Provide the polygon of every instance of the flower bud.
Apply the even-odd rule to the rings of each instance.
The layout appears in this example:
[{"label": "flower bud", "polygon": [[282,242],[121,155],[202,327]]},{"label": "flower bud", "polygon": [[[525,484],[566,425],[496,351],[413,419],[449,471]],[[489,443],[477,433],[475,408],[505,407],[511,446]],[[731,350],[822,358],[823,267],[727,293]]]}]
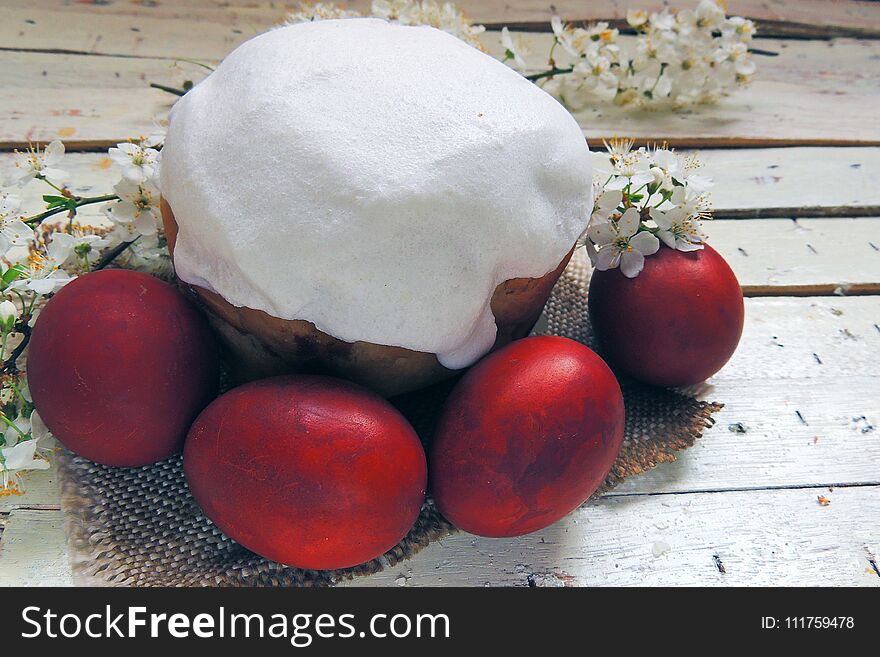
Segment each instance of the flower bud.
[{"label": "flower bud", "polygon": [[0,302],[0,329],[1,327],[4,333],[10,331],[19,317],[19,313],[18,309],[14,303],[8,300],[4,300],[3,302]]}]

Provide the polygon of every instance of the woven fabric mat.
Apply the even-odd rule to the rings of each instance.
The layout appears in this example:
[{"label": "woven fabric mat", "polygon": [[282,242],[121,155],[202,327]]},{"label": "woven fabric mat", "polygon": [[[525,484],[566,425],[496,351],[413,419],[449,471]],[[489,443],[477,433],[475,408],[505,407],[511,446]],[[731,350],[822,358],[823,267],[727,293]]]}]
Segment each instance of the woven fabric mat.
[{"label": "woven fabric mat", "polygon": [[[401,542],[383,556],[358,567],[334,571],[310,571],[288,567],[263,559],[223,535],[200,511],[188,491],[182,471],[182,459],[178,456],[155,465],[136,469],[119,469],[98,465],[64,451],[60,458],[62,501],[76,582],[87,585],[174,586],[262,586],[331,585],[342,579],[371,574],[409,558],[430,543],[456,531],[427,500],[413,528]],[[625,442],[616,463],[597,495],[611,488],[627,477],[646,471],[661,462],[675,460],[675,452],[691,446],[705,428],[713,424],[712,416],[722,405],[703,402],[681,394],[620,379],[626,406]],[[591,345],[592,340],[587,315],[586,295],[589,269],[580,249],[556,286],[535,333],[565,336]],[[432,427],[452,384],[448,383],[392,400],[412,422],[425,442],[430,441]]]}]

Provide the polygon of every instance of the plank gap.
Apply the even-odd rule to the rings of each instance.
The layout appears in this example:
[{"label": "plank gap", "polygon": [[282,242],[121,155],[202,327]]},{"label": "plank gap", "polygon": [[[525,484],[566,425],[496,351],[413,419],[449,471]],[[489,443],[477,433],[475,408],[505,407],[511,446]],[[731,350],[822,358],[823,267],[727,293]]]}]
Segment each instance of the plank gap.
[{"label": "plank gap", "polygon": [[[880,140],[867,139],[813,139],[809,138],[793,139],[783,139],[739,137],[735,138],[719,137],[667,137],[659,135],[655,137],[634,139],[636,147],[653,147],[664,143],[669,147],[675,149],[721,150],[762,148],[779,149],[795,147],[825,147],[836,148],[859,147],[880,147]],[[66,152],[72,153],[100,152],[129,139],[131,135],[110,138],[78,140],[74,139],[64,139]],[[0,141],[0,152],[8,152],[35,146],[44,147],[49,141],[37,139],[32,141],[16,140]],[[596,150],[603,141],[617,138],[618,134],[611,134],[603,136],[589,136],[592,151]],[[870,215],[880,215],[880,208],[873,205],[870,209]],[[770,209],[776,211],[780,209]]]},{"label": "plank gap", "polygon": [[[838,38],[880,39],[880,29],[873,27],[829,26],[821,26],[791,21],[775,21],[751,18],[757,29],[754,41],[765,39],[778,39],[804,41],[827,41]],[[522,22],[496,22],[482,23],[488,32],[499,32],[505,27],[512,31],[536,33],[552,33],[549,21],[534,22],[530,21]],[[565,21],[578,27],[583,27],[600,22],[607,22],[610,27],[618,29],[621,34],[632,35],[639,34],[631,28],[625,19],[596,17],[595,18]],[[736,15],[736,11],[731,11],[729,15]]]},{"label": "plank gap", "polygon": [[858,206],[841,206],[824,207],[820,206],[798,207],[767,207],[722,209],[714,211],[714,219],[751,219],[788,218],[794,219],[803,218],[863,217],[880,217],[880,205]]},{"label": "plank gap", "polygon": [[880,487],[880,480],[877,481],[837,483],[829,483],[791,484],[760,486],[710,488],[654,492],[650,491],[626,492],[621,493],[612,491],[602,495],[598,499],[617,497],[652,497],[666,495],[683,495],[751,492],[786,490],[823,489],[822,490],[841,488]]},{"label": "plank gap", "polygon": [[880,283],[842,284],[827,283],[823,284],[793,285],[748,285],[742,286],[744,297],[833,297],[866,296],[880,295]]}]

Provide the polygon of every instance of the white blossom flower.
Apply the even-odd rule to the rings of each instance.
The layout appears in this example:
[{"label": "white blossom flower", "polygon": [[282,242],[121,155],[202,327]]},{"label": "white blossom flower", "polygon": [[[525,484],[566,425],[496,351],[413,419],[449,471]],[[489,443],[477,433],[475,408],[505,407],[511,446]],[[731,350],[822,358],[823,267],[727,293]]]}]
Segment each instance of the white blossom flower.
[{"label": "white blossom flower", "polygon": [[122,175],[125,180],[135,183],[140,183],[151,180],[158,168],[160,160],[160,154],[158,150],[148,147],[143,143],[124,142],[108,150],[110,157],[122,166]]},{"label": "white blossom flower", "polygon": [[639,231],[641,221],[638,209],[629,207],[618,220],[606,220],[594,223],[588,231],[588,237],[596,248],[594,261],[597,269],[602,271],[620,266],[622,274],[629,278],[637,276],[644,266],[644,257],[653,254],[659,249],[659,239],[647,231]]},{"label": "white blossom flower", "polygon": [[163,146],[166,135],[164,128],[157,125],[151,134],[141,139],[141,143],[144,147],[156,149]]},{"label": "white blossom flower", "polygon": [[618,88],[618,79],[611,69],[612,62],[596,50],[589,50],[582,60],[575,65],[574,71],[582,76],[581,86],[586,89],[596,91],[602,97],[613,98]]},{"label": "white blossom flower", "polygon": [[159,192],[148,182],[137,184],[122,179],[114,188],[116,194],[120,197],[120,201],[107,207],[104,213],[116,223],[131,224],[139,235],[152,235],[156,234],[161,217],[159,209]]},{"label": "white blossom flower", "polygon": [[721,26],[722,37],[726,39],[740,39],[746,42],[751,41],[756,31],[754,24],[751,20],[736,16],[734,17],[729,17]]},{"label": "white blossom flower", "polygon": [[[614,41],[619,35],[619,30],[610,27],[608,22],[600,21],[586,29],[581,31],[585,37],[591,41],[609,43]],[[583,49],[583,43],[576,39],[576,44]]]},{"label": "white blossom flower", "polygon": [[4,420],[7,425],[2,438],[4,445],[0,450],[0,489],[5,489],[9,487],[10,481],[18,478],[22,472],[29,470],[43,470],[48,468],[50,464],[40,453],[49,451],[47,447],[40,443],[51,437],[44,424],[34,410],[29,419],[21,414],[14,421]]},{"label": "white blossom flower", "polygon": [[[479,35],[485,31],[485,26],[475,25],[451,2],[440,3],[433,0],[373,0],[369,15],[404,25],[428,25],[447,32],[479,48]],[[289,14],[283,25],[321,20],[350,18],[362,16],[359,12],[343,8],[331,3],[319,3],[313,4],[301,3],[298,11]]]},{"label": "white blossom flower", "polygon": [[[45,445],[47,441],[52,439],[53,436],[35,408],[31,414],[30,418],[31,432],[32,437],[40,443]],[[26,398],[29,396],[26,387],[21,391]]]},{"label": "white blossom flower", "polygon": [[22,221],[19,216],[21,201],[17,197],[4,193],[0,193],[0,256],[6,254],[12,246],[23,246],[33,240],[34,234],[33,229]]},{"label": "white blossom flower", "polygon": [[29,418],[20,415],[11,423],[15,426],[6,426],[3,436],[6,447],[14,447],[19,441],[22,435],[28,435],[31,430],[31,423]]},{"label": "white blossom flower", "polygon": [[[34,305],[30,313],[30,318],[28,321],[28,327],[33,329],[37,321],[37,320],[45,305],[46,299],[38,296]],[[65,284],[71,280],[73,280],[73,276],[64,281]]]},{"label": "white blossom flower", "polygon": [[696,17],[698,27],[711,30],[718,29],[725,17],[725,9],[715,0],[701,0],[694,13]]},{"label": "white blossom flower", "polygon": [[10,290],[31,291],[39,295],[47,295],[56,292],[73,278],[62,267],[73,252],[75,238],[69,234],[56,232],[52,234],[51,239],[46,247],[46,253],[36,250],[31,251],[24,265],[25,274],[8,285]]},{"label": "white blossom flower", "polygon": [[650,163],[644,155],[644,150],[629,152],[626,156],[611,160],[613,169],[610,173],[616,177],[606,185],[606,189],[623,189],[627,187],[634,191],[653,181],[654,177],[650,170]]},{"label": "white blossom flower", "polygon": [[709,216],[711,211],[707,196],[700,190],[689,184],[689,185],[675,187],[668,202],[675,207],[676,216],[682,219],[687,218],[698,220],[698,221]]},{"label": "white blossom flower", "polygon": [[4,192],[0,192],[0,219],[4,220],[8,218],[18,216],[21,205],[21,199],[11,194]]},{"label": "white blossom flower", "polygon": [[697,164],[694,157],[686,158],[680,155],[671,149],[663,148],[657,148],[648,152],[648,157],[652,164],[651,170],[660,189],[671,192],[676,184],[689,186],[692,191],[702,192],[712,186],[712,181],[708,178],[697,173]]},{"label": "white blossom flower", "polygon": [[[628,24],[639,32],[633,49],[630,41],[619,43],[619,30],[602,21],[584,28],[567,25],[560,16],[552,16],[551,25],[555,40],[548,59],[537,66],[530,65],[524,44],[505,27],[502,31],[503,60],[518,71],[537,70],[543,65],[548,67],[546,73],[558,68],[552,76],[541,76],[539,84],[571,109],[578,110],[598,101],[610,101],[621,106],[651,106],[676,108],[698,103],[715,102],[737,85],[747,85],[756,70],[747,48],[741,49],[754,36],[754,23],[739,17],[726,18],[722,0],[702,0],[696,8],[675,13],[665,9],[657,13],[630,9],[626,16]],[[478,37],[486,28],[471,23],[453,3],[430,0],[372,0],[370,15],[404,25],[426,24],[444,30],[480,48]],[[329,4],[320,3],[303,7],[289,18],[289,22],[341,18],[358,14]]]},{"label": "white blossom flower", "polygon": [[325,20],[355,17],[362,16],[359,12],[338,7],[330,3],[325,3],[320,2],[313,4],[308,4],[304,3],[300,5],[299,10],[288,15],[284,24],[293,24],[303,22],[309,22],[319,20]]},{"label": "white blossom flower", "polygon": [[371,4],[371,15],[393,22],[405,25],[428,25],[447,32],[479,48],[480,44],[478,38],[485,30],[485,26],[472,24],[463,13],[451,2],[440,3],[433,0],[374,0]]},{"label": "white blossom flower", "polygon": [[575,57],[580,57],[582,53],[580,49],[575,45],[573,36],[575,36],[574,30],[569,26],[564,24],[561,17],[554,15],[551,19],[551,28],[554,34],[556,41],[566,52]]},{"label": "white blossom flower", "polygon": [[524,58],[528,53],[521,39],[514,39],[511,35],[507,27],[503,27],[501,34],[501,40],[502,46],[505,50],[505,58],[513,59],[516,65],[520,69],[524,69],[528,66]]},{"label": "white blossom flower", "polygon": [[702,249],[706,237],[697,221],[674,208],[668,211],[652,211],[651,216],[658,227],[657,236],[666,246],[681,251],[692,251]]},{"label": "white blossom flower", "polygon": [[622,200],[622,191],[602,188],[594,194],[594,209],[591,215],[591,219],[595,221],[604,221],[617,212],[618,207]]},{"label": "white blossom flower", "polygon": [[76,255],[84,260],[87,264],[91,264],[95,262],[100,258],[101,250],[110,245],[110,240],[104,238],[98,235],[90,234],[79,235],[74,237],[73,251]]},{"label": "white blossom flower", "polygon": [[[656,253],[662,243],[679,251],[694,251],[702,248],[707,237],[702,229],[701,220],[712,216],[706,190],[712,182],[696,173],[701,165],[696,155],[683,156],[668,147],[636,148],[632,139],[615,139],[605,142],[605,153],[594,153],[594,203],[587,229],[577,243],[585,247],[594,267],[601,270],[619,267],[624,275],[631,278],[637,276],[644,266],[644,257]],[[631,182],[643,175],[644,166],[648,166],[649,181],[640,187]]]},{"label": "white blossom flower", "polygon": [[676,20],[675,15],[671,14],[668,10],[664,9],[663,11],[650,15],[649,20],[650,27],[655,30],[662,31],[670,31],[674,29],[676,25]]},{"label": "white blossom flower", "polygon": [[674,14],[666,10],[655,14],[634,10],[627,12],[628,23],[639,31],[634,48],[617,43],[617,32],[601,22],[586,30],[572,28],[556,18],[551,23],[556,40],[573,59],[573,73],[560,75],[543,87],[576,110],[598,100],[611,100],[620,106],[639,106],[644,105],[682,107],[690,104],[716,101],[736,85],[745,85],[752,79],[755,68],[745,43],[751,39],[753,26],[744,20],[725,19],[723,8],[714,0],[703,0],[699,7]]},{"label": "white blossom flower", "polygon": [[118,259],[125,268],[140,271],[160,278],[167,279],[173,275],[173,268],[167,246],[164,241],[159,239],[158,235],[146,236],[139,236],[134,235],[121,240],[131,242],[133,238],[138,237]]},{"label": "white blossom flower", "polygon": [[50,462],[36,455],[38,445],[36,439],[23,440],[12,446],[0,448],[0,473],[4,487],[8,487],[9,475],[23,470],[44,470],[50,468]]},{"label": "white blossom flower", "polygon": [[35,177],[42,177],[57,183],[64,181],[67,177],[67,173],[55,167],[62,159],[65,152],[64,144],[59,140],[53,140],[42,151],[38,148],[33,147],[24,152],[16,152],[15,165],[17,169],[13,177],[21,185],[25,184]]},{"label": "white blossom flower", "polygon": [[634,139],[629,139],[614,138],[602,142],[604,145],[608,154],[609,159],[613,162],[619,161],[629,156],[634,146]]},{"label": "white blossom flower", "polygon": [[634,28],[639,28],[645,25],[648,21],[649,16],[647,12],[643,10],[633,9],[628,9],[626,16],[627,23]]},{"label": "white blossom flower", "polygon": [[577,242],[578,246],[586,246],[588,254],[592,256],[596,253],[589,242],[588,235],[589,228],[596,223],[603,222],[613,215],[618,215],[618,207],[622,201],[623,193],[619,190],[606,190],[600,181],[594,180],[593,189],[594,206],[586,229],[585,229]]}]

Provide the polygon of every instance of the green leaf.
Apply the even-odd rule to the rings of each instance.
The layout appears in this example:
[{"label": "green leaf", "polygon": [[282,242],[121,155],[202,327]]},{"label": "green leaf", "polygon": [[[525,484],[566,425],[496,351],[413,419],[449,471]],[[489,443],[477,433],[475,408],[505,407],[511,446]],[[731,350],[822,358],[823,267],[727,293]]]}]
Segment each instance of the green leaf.
[{"label": "green leaf", "polygon": [[47,209],[51,209],[61,207],[67,208],[69,210],[75,210],[78,206],[77,199],[63,196],[53,195],[43,195],[43,199],[47,204]]},{"label": "green leaf", "polygon": [[54,195],[43,195],[42,197],[43,201],[47,203],[47,209],[51,209],[57,207],[65,206],[68,200],[66,197]]},{"label": "green leaf", "polygon": [[27,270],[22,264],[18,264],[11,267],[4,272],[0,278],[0,283],[2,283],[2,288],[4,289],[11,283],[16,280],[27,272]]}]

